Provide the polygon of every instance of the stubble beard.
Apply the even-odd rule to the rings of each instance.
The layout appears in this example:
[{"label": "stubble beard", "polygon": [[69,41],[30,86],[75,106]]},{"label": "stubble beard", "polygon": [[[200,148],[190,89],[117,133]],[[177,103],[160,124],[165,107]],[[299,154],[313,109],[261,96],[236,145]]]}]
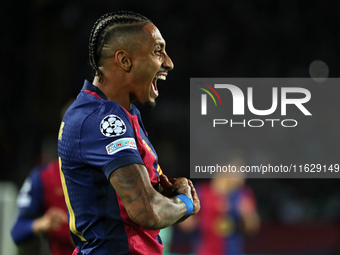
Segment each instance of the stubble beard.
[{"label": "stubble beard", "polygon": [[155,107],[156,106],[156,102],[155,101],[151,102],[153,101],[147,101],[144,105],[145,107],[151,109]]}]

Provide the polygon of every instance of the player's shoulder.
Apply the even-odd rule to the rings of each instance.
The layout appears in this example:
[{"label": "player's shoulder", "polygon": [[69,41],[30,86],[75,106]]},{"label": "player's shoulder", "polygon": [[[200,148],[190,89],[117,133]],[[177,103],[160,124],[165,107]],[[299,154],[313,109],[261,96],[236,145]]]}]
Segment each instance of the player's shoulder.
[{"label": "player's shoulder", "polygon": [[69,108],[66,112],[62,121],[66,124],[74,126],[81,126],[85,123],[90,126],[94,125],[98,125],[106,119],[113,117],[117,117],[118,119],[122,119],[126,121],[129,119],[128,114],[118,103],[111,101],[98,99],[91,95],[85,95],[81,93],[75,101]]},{"label": "player's shoulder", "polygon": [[79,130],[82,134],[81,136],[85,139],[90,138],[90,140],[93,138],[102,138],[103,136],[111,138],[120,136],[124,134],[127,130],[131,128],[131,125],[129,113],[121,106],[117,103],[112,101],[106,100],[94,100],[97,101],[91,105],[93,106],[82,106],[90,108],[87,110],[83,110],[84,112],[82,118],[80,118],[76,125],[80,125]]},{"label": "player's shoulder", "polygon": [[41,174],[44,170],[45,169],[45,165],[41,165],[32,169],[30,173],[26,178],[22,186],[21,186],[19,194],[17,200],[17,204],[19,208],[25,208],[30,207],[33,201],[32,202],[32,197],[39,197],[39,194],[42,193],[42,185]]},{"label": "player's shoulder", "polygon": [[29,180],[33,183],[40,183],[42,180],[42,176],[47,174],[45,173],[47,173],[59,171],[59,165],[57,160],[53,161],[48,163],[42,164],[33,168],[27,178]]},{"label": "player's shoulder", "polygon": [[90,125],[94,124],[97,126],[99,125],[102,132],[102,133],[106,131],[110,132],[111,128],[115,129],[116,131],[120,129],[117,127],[121,127],[124,129],[126,128],[126,124],[130,123],[130,119],[129,114],[124,108],[117,103],[112,101],[106,100],[105,100],[97,110],[97,111],[89,116],[87,122],[91,124]]},{"label": "player's shoulder", "polygon": [[54,160],[50,162],[42,167],[41,168],[41,175],[48,176],[59,176],[59,164],[58,160]]},{"label": "player's shoulder", "polygon": [[108,115],[116,115],[120,117],[128,118],[128,113],[122,106],[117,103],[113,101],[112,101],[107,100],[103,101],[100,107],[98,112],[98,116],[102,117]]},{"label": "player's shoulder", "polygon": [[46,170],[48,166],[48,164],[40,164],[42,165],[35,166],[31,171],[29,175],[30,178],[34,179],[40,177],[41,173],[45,171],[46,171]]}]

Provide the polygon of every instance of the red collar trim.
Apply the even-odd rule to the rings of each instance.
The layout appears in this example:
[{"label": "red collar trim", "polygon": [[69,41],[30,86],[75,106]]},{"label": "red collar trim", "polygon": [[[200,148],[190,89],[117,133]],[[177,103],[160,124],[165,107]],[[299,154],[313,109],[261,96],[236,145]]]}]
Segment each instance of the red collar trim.
[{"label": "red collar trim", "polygon": [[88,90],[84,90],[86,93],[94,96],[102,100],[105,100],[103,99],[95,92]]}]

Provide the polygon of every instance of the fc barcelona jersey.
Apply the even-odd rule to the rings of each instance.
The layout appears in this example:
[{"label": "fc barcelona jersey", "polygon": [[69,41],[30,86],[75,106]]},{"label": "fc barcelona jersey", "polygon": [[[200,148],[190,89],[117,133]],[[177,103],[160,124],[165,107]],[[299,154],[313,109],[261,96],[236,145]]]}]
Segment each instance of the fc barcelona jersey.
[{"label": "fc barcelona jersey", "polygon": [[132,104],[131,110],[127,111],[117,103],[107,100],[106,96],[95,86],[86,80],[83,88],[75,101],[66,112],[61,125],[58,138],[58,152],[62,184],[69,217],[69,225],[72,238],[78,249],[78,254],[162,254],[163,246],[157,230],[148,230],[131,221],[122,202],[116,193],[109,180],[110,174],[117,169],[132,164],[143,164],[147,169],[152,187],[158,183],[158,177],[162,173],[158,163],[158,156],[149,140],[141,119],[138,109]]}]

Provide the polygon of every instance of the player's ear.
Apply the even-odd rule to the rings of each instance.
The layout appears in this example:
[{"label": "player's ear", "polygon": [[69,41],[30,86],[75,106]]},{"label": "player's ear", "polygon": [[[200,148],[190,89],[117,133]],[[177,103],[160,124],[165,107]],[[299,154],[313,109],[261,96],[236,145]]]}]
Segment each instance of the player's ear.
[{"label": "player's ear", "polygon": [[117,62],[125,71],[130,72],[132,66],[132,62],[131,59],[126,51],[122,50],[117,50],[115,54],[115,58]]}]

